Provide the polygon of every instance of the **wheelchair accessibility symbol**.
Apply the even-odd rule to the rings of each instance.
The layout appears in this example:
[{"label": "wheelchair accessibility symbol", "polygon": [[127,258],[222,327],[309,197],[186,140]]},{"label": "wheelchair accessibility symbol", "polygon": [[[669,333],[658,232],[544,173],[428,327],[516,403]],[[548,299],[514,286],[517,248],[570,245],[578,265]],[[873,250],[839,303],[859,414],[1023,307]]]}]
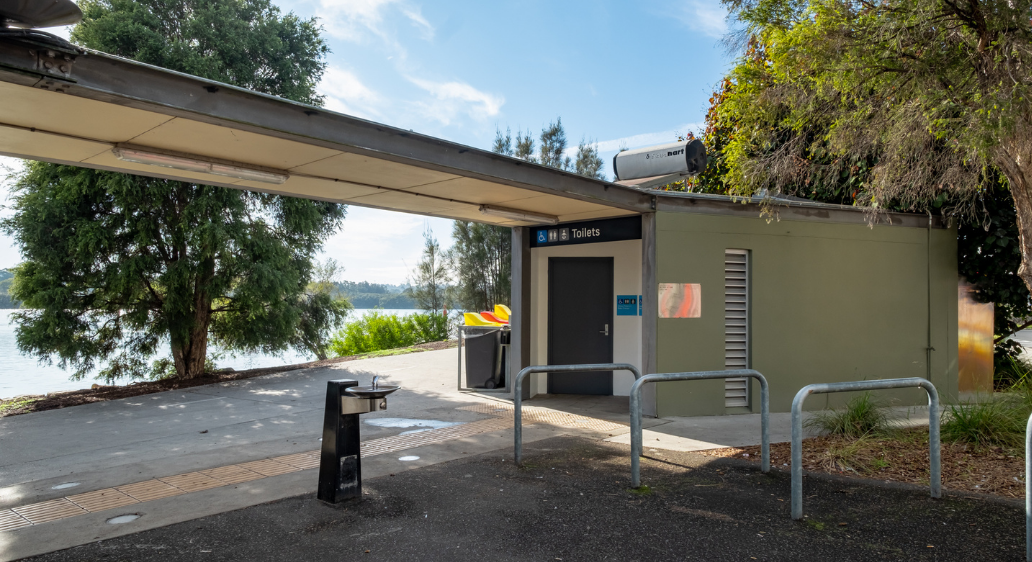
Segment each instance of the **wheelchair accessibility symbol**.
[{"label": "wheelchair accessibility symbol", "polygon": [[548,234],[546,230],[540,230],[537,234],[537,242],[540,243],[547,243],[548,241]]}]

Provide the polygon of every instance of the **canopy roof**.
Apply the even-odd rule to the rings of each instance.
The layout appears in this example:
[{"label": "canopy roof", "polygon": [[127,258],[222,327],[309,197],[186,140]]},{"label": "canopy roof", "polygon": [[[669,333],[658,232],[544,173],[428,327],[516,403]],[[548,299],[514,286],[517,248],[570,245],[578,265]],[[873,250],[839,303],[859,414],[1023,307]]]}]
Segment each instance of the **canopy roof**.
[{"label": "canopy roof", "polygon": [[[10,156],[324,200],[384,209],[512,226],[543,222],[481,213],[480,205],[567,221],[633,214],[650,210],[651,197],[640,190],[588,178],[423,135],[93,51],[62,49],[27,38],[0,35],[0,153]],[[119,147],[287,175],[286,182],[276,184],[125,161],[115,155]]]}]

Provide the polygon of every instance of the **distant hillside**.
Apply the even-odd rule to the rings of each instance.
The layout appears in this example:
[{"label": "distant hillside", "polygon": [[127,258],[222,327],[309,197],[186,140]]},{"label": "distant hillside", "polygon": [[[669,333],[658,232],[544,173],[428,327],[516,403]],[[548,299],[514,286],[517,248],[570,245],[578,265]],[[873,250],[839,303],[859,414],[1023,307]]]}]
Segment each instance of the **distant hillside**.
[{"label": "distant hillside", "polygon": [[413,309],[417,308],[416,302],[403,292],[409,287],[405,285],[394,285],[370,283],[365,281],[359,282],[344,281],[336,283],[338,291],[348,299],[355,308]]},{"label": "distant hillside", "polygon": [[0,309],[13,309],[20,308],[20,303],[12,299],[9,294],[9,290],[13,279],[13,273],[3,269],[0,269]]},{"label": "distant hillside", "polygon": [[[355,308],[413,309],[417,308],[416,302],[404,293],[408,286],[402,285],[376,284],[377,283],[344,281],[336,283],[337,291],[348,299]],[[13,273],[0,268],[0,309],[13,309],[20,308],[20,303],[12,299],[8,292],[13,279]]]}]

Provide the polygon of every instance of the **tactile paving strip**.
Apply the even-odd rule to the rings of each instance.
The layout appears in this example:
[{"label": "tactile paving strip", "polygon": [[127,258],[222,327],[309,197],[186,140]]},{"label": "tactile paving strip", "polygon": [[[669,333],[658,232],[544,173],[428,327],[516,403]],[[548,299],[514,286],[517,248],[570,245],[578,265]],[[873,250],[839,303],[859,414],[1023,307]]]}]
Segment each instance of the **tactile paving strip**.
[{"label": "tactile paving strip", "polygon": [[12,511],[23,517],[29,521],[34,525],[83,514],[87,511],[65,498],[57,499],[13,508]]},{"label": "tactile paving strip", "polygon": [[142,502],[173,496],[185,493],[186,492],[159,480],[155,479],[116,487],[116,489]]},{"label": "tactile paving strip", "polygon": [[0,531],[12,530],[23,527],[33,524],[10,509],[5,509],[0,511]]},{"label": "tactile paving strip", "polygon": [[226,483],[201,473],[200,471],[172,476],[159,478],[163,482],[187,492],[194,492],[222,486]]},{"label": "tactile paving strip", "polygon": [[202,474],[209,476],[227,484],[235,484],[263,478],[265,475],[243,467],[239,465],[230,465],[209,470],[201,471]]},{"label": "tactile paving strip", "polygon": [[272,458],[271,460],[292,466],[300,470],[318,468],[320,460],[320,454],[318,450],[312,452],[308,452]]},{"label": "tactile paving strip", "polygon": [[103,489],[95,491],[67,497],[67,499],[88,512],[95,512],[136,503],[140,501],[115,489]]},{"label": "tactile paving strip", "polygon": [[293,466],[269,459],[265,459],[236,465],[236,466],[256,472],[266,477],[279,475],[298,471],[299,469]]},{"label": "tactile paving strip", "polygon": [[[133,483],[0,511],[0,532],[75,516],[178,495],[319,467],[320,451],[310,451]],[[370,440],[362,443],[362,455],[367,457],[391,453],[489,432],[512,429],[513,404],[490,402],[459,407],[458,409],[492,416],[491,418],[443,428]],[[583,428],[603,432],[626,429],[626,425],[540,407],[523,407],[523,420],[525,425],[540,423],[556,426]]]},{"label": "tactile paving strip", "polygon": [[[619,423],[542,407],[522,406],[522,413],[523,423],[527,425],[535,423],[541,423],[554,426],[581,428],[602,432],[626,430],[628,426]],[[503,417],[508,420],[513,419],[515,409],[513,404],[507,403],[480,403],[472,405],[459,407],[457,409],[495,416]]]}]

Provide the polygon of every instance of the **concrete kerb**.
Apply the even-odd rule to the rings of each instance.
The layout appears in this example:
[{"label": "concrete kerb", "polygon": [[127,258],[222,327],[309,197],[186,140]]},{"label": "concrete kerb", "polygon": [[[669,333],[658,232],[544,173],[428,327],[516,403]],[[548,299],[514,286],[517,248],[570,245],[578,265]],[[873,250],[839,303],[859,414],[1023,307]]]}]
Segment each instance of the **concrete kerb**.
[{"label": "concrete kerb", "polygon": [[513,388],[514,416],[514,459],[516,464],[520,465],[522,461],[522,382],[526,376],[533,373],[605,371],[622,370],[630,371],[637,381],[643,376],[635,366],[624,363],[606,363],[604,364],[552,365],[541,365],[529,366],[521,370],[515,378]]},{"label": "concrete kerb", "polygon": [[803,519],[802,494],[802,453],[801,449],[802,433],[802,405],[808,395],[813,394],[920,387],[926,391],[929,401],[930,494],[932,498],[941,498],[941,479],[940,438],[938,408],[938,394],[934,385],[926,379],[913,377],[909,378],[813,384],[801,388],[794,398],[792,405],[791,476],[791,515],[794,520]]}]

